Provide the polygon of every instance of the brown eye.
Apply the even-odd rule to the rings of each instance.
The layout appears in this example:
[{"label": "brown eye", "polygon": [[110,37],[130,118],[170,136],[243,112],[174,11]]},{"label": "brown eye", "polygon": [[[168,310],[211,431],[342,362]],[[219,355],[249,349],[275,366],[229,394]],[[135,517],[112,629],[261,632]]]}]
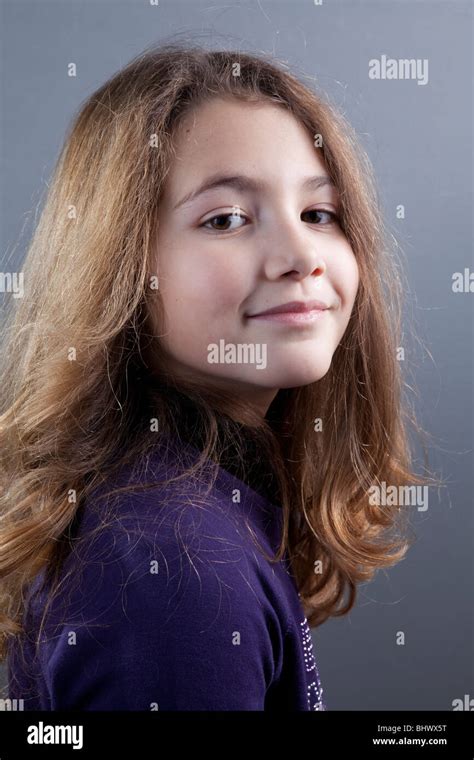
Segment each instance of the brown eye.
[{"label": "brown eye", "polygon": [[[328,210],[320,209],[310,209],[302,214],[311,214],[315,217],[309,222],[322,226],[338,222],[338,216],[333,212]],[[323,220],[321,223],[321,218],[323,216]],[[324,217],[327,217],[325,222]]]},{"label": "brown eye", "polygon": [[[216,215],[205,221],[201,226],[207,229],[211,229],[218,232],[226,232],[233,229],[238,229],[238,226],[231,228],[229,225],[229,220],[242,220],[246,219],[242,215],[233,213],[227,213],[223,214]],[[217,221],[216,225],[212,224]],[[208,227],[209,223],[212,227]]]}]

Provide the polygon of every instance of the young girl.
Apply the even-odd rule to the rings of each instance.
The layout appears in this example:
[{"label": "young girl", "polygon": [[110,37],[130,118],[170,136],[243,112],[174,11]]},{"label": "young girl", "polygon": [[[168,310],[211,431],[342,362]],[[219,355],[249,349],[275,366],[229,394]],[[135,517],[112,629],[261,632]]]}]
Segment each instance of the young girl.
[{"label": "young girl", "polygon": [[372,504],[368,491],[375,483],[423,482],[412,473],[406,426],[407,419],[397,356],[400,284],[379,212],[370,167],[346,122],[326,100],[276,62],[234,51],[213,51],[170,44],[148,50],[103,85],[86,101],[68,134],[24,268],[25,292],[5,327],[1,391],[0,655],[8,662],[8,696],[38,710],[323,710],[327,708],[309,629],[353,608],[357,584],[404,557],[408,545],[406,511]]}]

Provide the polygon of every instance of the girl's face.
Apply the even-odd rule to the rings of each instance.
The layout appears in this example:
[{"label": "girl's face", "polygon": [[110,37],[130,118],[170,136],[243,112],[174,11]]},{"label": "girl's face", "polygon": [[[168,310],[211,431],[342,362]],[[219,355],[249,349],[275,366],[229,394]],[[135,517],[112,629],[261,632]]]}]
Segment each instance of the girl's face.
[{"label": "girl's face", "polygon": [[[168,357],[172,369],[179,375],[193,377],[240,395],[264,414],[279,389],[311,384],[327,374],[334,353],[347,327],[360,279],[354,254],[337,221],[339,201],[336,189],[331,183],[324,164],[308,133],[292,115],[277,106],[215,99],[199,106],[186,117],[175,137],[176,155],[166,179],[158,217],[156,272],[166,317],[158,338]],[[257,313],[291,302],[307,302],[315,299],[329,307],[304,320],[289,316],[255,317]]]}]

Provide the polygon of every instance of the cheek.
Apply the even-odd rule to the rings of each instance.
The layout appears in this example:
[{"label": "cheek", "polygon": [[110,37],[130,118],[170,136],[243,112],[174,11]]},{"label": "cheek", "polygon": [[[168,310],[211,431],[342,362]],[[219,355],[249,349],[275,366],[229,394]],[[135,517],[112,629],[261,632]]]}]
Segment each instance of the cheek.
[{"label": "cheek", "polygon": [[334,263],[332,271],[335,286],[340,297],[343,303],[346,307],[351,308],[356,297],[359,283],[359,274],[358,265],[354,254],[348,242],[346,241],[340,246],[333,259]]},{"label": "cheek", "polygon": [[174,247],[173,251],[169,249],[159,267],[161,272],[160,287],[167,312],[172,313],[178,305],[181,315],[192,313],[192,320],[200,321],[214,315],[222,318],[227,311],[235,312],[242,300],[245,286],[235,258],[232,266],[228,254],[216,255],[208,250],[202,251],[193,246],[191,250]]},{"label": "cheek", "polygon": [[203,275],[199,277],[197,282],[198,296],[201,302],[203,309],[224,316],[226,312],[233,309],[234,304],[238,304],[240,299],[241,285],[238,273],[234,271],[233,267],[226,265],[223,259],[217,261],[215,257],[213,261],[207,259],[206,266],[201,270]]},{"label": "cheek", "polygon": [[351,249],[350,255],[350,259],[348,265],[348,274],[347,278],[348,288],[348,298],[352,305],[355,300],[357,294],[359,283],[359,271],[357,261]]}]

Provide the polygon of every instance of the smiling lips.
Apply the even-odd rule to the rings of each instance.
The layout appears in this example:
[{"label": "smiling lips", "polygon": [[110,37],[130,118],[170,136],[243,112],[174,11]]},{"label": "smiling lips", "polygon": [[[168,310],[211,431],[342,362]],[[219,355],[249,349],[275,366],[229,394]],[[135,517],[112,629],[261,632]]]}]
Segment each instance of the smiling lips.
[{"label": "smiling lips", "polygon": [[319,319],[328,311],[330,307],[322,301],[312,300],[313,301],[302,302],[292,301],[249,316],[249,318],[262,319],[269,321],[298,325],[310,324]]}]

